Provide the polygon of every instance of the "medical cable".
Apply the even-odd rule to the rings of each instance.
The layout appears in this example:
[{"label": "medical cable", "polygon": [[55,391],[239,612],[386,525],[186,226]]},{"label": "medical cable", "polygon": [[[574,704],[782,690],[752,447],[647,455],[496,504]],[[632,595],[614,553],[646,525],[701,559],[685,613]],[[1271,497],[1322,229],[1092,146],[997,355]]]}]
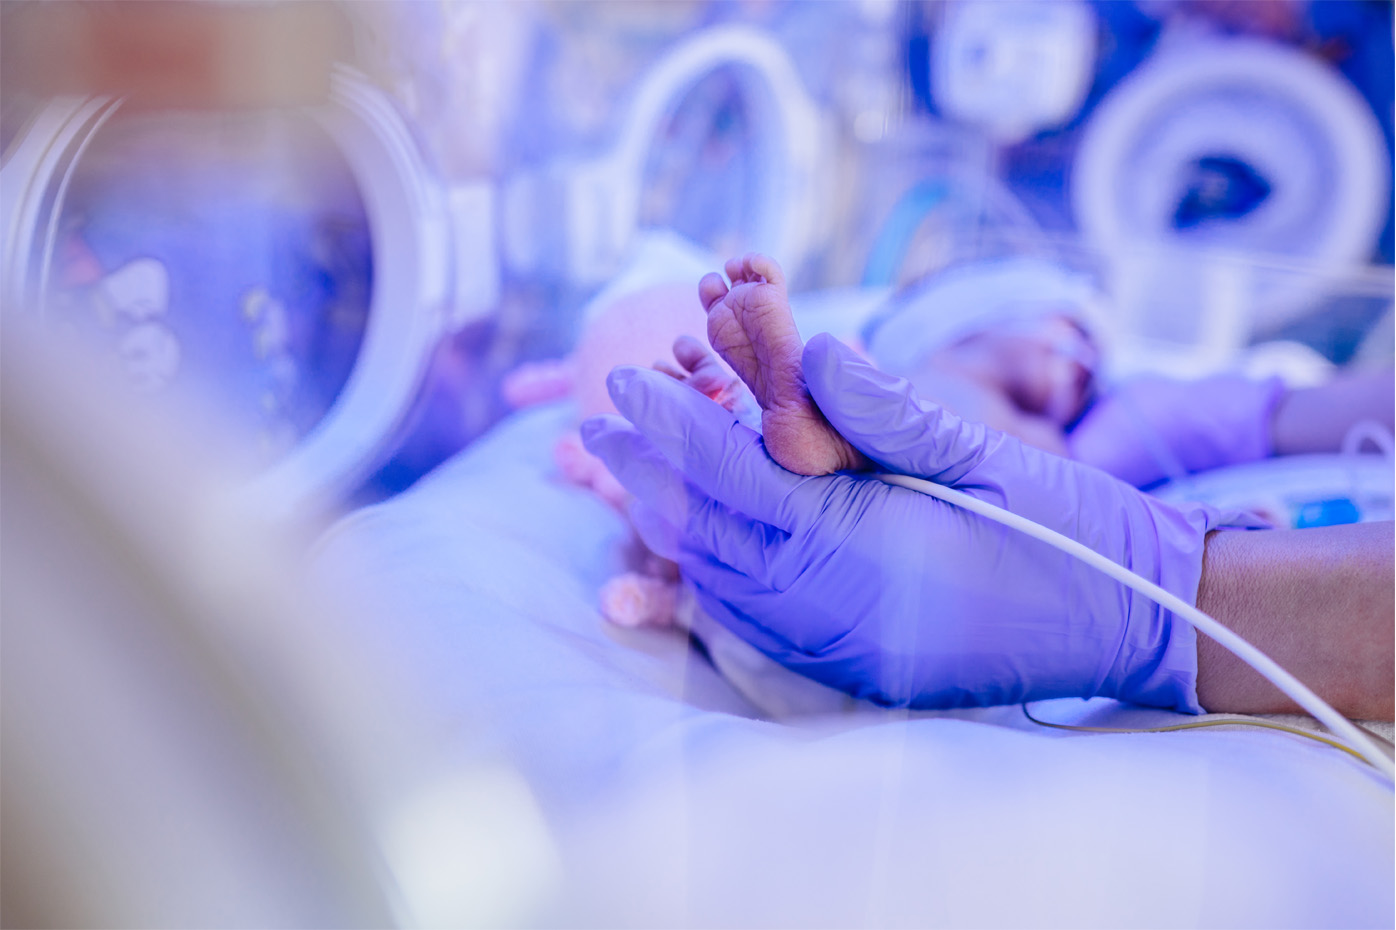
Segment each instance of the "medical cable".
[{"label": "medical cable", "polygon": [[[1033,716],[1026,702],[1021,705],[1025,717],[1031,722],[1042,727],[1080,732],[1123,734],[1160,733],[1220,726],[1238,726],[1277,730],[1325,744],[1349,754],[1362,761],[1367,761],[1363,755],[1342,742],[1305,729],[1271,721],[1242,717],[1213,718],[1163,726],[1138,728],[1073,725],[1045,721]],[[1383,742],[1390,743],[1378,734],[1370,733],[1372,737]]]},{"label": "medical cable", "polygon": [[1396,439],[1385,426],[1372,420],[1359,420],[1348,429],[1340,445],[1340,454],[1345,457],[1360,455],[1364,445],[1370,443],[1389,461],[1396,461]]},{"label": "medical cable", "polygon": [[907,475],[877,474],[877,478],[887,483],[932,496],[1037,539],[1093,567],[1177,615],[1242,659],[1318,720],[1388,779],[1396,783],[1396,765],[1357,727],[1281,666],[1247,641],[1211,617],[1170,592],[1103,556],[1079,542],[1002,508],[975,498],[958,490]]}]

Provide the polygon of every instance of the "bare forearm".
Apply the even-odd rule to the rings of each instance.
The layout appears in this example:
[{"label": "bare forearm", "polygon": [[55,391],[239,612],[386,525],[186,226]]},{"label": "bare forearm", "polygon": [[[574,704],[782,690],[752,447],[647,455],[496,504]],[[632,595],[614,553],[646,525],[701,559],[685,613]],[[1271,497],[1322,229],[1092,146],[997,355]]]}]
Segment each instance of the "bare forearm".
[{"label": "bare forearm", "polygon": [[1371,420],[1392,430],[1396,406],[1396,388],[1391,371],[1378,373],[1346,376],[1317,387],[1294,390],[1287,393],[1275,409],[1272,421],[1272,440],[1275,453],[1281,455],[1338,451],[1347,431],[1359,421]]},{"label": "bare forearm", "polygon": [[[1268,654],[1345,715],[1361,719],[1393,719],[1393,523],[1378,523],[1311,529],[1212,533],[1207,541],[1197,606]],[[1203,707],[1212,712],[1263,713],[1296,711],[1297,707],[1274,686],[1211,639],[1198,634],[1198,698]]]}]

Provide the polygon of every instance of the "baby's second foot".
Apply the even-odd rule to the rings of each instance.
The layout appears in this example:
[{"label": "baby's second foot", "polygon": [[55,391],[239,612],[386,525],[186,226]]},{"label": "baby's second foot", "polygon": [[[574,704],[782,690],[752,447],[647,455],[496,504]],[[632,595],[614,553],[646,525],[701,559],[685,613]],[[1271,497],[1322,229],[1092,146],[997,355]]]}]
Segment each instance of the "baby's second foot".
[{"label": "baby's second foot", "polygon": [[866,467],[869,462],[830,425],[811,398],[804,382],[801,362],[803,347],[790,310],[783,273],[775,261],[761,254],[751,254],[727,261],[725,268],[731,287],[716,273],[707,274],[699,283],[699,297],[708,315],[708,341],[752,391],[762,410],[762,432],[766,448],[775,461],[790,471],[810,476]]},{"label": "baby's second foot", "polygon": [[702,342],[692,336],[685,334],[678,337],[671,348],[679,366],[662,360],[655,363],[654,367],[704,394],[737,416],[738,420],[752,429],[761,430],[762,411],[754,396],[742,380]]}]

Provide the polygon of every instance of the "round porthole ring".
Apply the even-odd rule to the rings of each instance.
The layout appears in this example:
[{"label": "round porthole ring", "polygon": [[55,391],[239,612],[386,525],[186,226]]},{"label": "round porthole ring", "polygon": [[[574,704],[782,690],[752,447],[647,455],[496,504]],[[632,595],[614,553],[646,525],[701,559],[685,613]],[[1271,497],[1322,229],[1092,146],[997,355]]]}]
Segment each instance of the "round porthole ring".
[{"label": "round porthole ring", "polygon": [[251,504],[274,518],[308,507],[324,507],[363,478],[387,451],[386,446],[410,409],[433,352],[447,325],[448,297],[451,292],[451,226],[445,194],[425,166],[405,122],[386,95],[354,69],[338,64],[332,76],[330,102],[310,113],[334,139],[358,183],[368,218],[373,260],[373,279],[367,329],[349,379],[323,418],[284,459],[253,480],[245,490]]},{"label": "round porthole ring", "polygon": [[640,184],[648,157],[661,128],[701,80],[724,66],[734,68],[745,97],[756,109],[757,158],[767,182],[762,188],[758,227],[750,232],[752,246],[776,253],[789,268],[799,267],[821,243],[822,232],[818,192],[824,186],[828,167],[823,153],[829,133],[785,49],[764,33],[746,26],[730,25],[706,29],[663,55],[640,81],[616,143],[602,158],[572,166],[565,184],[568,201],[568,272],[574,280],[597,284],[616,273],[639,231]]},{"label": "round porthole ring", "polygon": [[108,96],[62,96],[47,102],[18,136],[0,166],[0,204],[5,205],[3,256],[5,313],[43,313],[57,235],[59,216],[73,172],[97,132],[118,109],[122,99]]},{"label": "round porthole ring", "polygon": [[[321,420],[280,460],[239,488],[238,499],[277,520],[307,507],[323,507],[348,490],[379,461],[414,400],[434,348],[448,325],[449,296],[452,292],[452,227],[446,195],[424,164],[406,124],[386,95],[353,68],[336,64],[327,103],[306,109],[307,115],[331,136],[354,176],[367,213],[373,261],[373,277],[367,326],[350,377]],[[6,206],[3,251],[5,313],[43,312],[59,221],[70,177],[99,130],[120,109],[122,98],[72,96],[48,100],[13,144],[0,171],[0,199]]]},{"label": "round porthole ring", "polygon": [[[1088,123],[1071,174],[1071,198],[1077,221],[1085,238],[1108,253],[1170,244],[1186,251],[1188,244],[1130,229],[1115,207],[1113,192],[1118,188],[1128,153],[1160,106],[1206,89],[1240,82],[1263,86],[1294,101],[1325,132],[1323,143],[1330,146],[1341,167],[1332,199],[1337,208],[1329,215],[1356,217],[1354,222],[1334,224],[1310,255],[1254,255],[1249,257],[1306,267],[1323,276],[1364,264],[1381,228],[1388,197],[1374,196],[1374,191],[1390,192],[1390,177],[1384,165],[1385,150],[1379,126],[1359,93],[1336,72],[1301,52],[1256,39],[1207,40],[1186,50],[1162,53],[1111,91]],[[1246,250],[1231,247],[1225,251],[1241,254]]]}]

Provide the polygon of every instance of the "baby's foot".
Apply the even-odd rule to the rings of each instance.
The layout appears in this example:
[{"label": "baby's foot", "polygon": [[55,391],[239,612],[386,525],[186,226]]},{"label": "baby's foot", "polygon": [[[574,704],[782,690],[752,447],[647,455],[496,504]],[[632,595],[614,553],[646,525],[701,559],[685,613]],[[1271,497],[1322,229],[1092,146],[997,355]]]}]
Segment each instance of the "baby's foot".
[{"label": "baby's foot", "polygon": [[762,411],[753,394],[727,365],[702,342],[686,333],[675,340],[672,350],[678,365],[662,360],[655,363],[653,367],[700,392],[736,415],[739,421],[751,428],[760,431]]},{"label": "baby's foot", "polygon": [[731,410],[736,395],[744,389],[739,379],[713,354],[696,338],[686,334],[678,337],[673,344],[672,350],[678,366],[665,360],[655,361],[654,368],[684,383]]},{"label": "baby's foot", "polygon": [[699,297],[708,315],[708,334],[711,345],[752,390],[762,410],[762,432],[765,444],[773,459],[788,470],[803,475],[818,475],[866,467],[869,462],[830,425],[814,403],[803,380],[801,362],[803,346],[789,307],[783,273],[778,264],[765,255],[753,254],[726,262],[725,270],[732,283],[730,290],[719,274],[709,273],[699,283]]}]

